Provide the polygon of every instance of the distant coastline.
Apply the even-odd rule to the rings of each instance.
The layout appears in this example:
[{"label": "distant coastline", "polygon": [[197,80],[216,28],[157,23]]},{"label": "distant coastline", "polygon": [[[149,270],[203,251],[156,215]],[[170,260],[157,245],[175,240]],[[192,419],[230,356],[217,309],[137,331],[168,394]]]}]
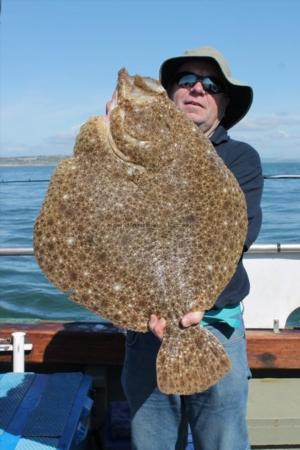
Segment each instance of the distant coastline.
[{"label": "distant coastline", "polygon": [[39,156],[32,156],[10,157],[0,157],[0,167],[17,166],[49,166],[56,165],[62,160],[67,158],[72,155],[37,155]]}]

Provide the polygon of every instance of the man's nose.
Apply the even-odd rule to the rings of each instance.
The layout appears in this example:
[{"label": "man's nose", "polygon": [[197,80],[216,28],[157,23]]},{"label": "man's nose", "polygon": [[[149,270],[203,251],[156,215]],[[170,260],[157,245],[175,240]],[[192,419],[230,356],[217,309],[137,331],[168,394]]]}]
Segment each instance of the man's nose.
[{"label": "man's nose", "polygon": [[206,92],[204,88],[203,87],[202,82],[199,80],[198,80],[191,89],[191,92],[194,92],[200,94],[204,94]]}]

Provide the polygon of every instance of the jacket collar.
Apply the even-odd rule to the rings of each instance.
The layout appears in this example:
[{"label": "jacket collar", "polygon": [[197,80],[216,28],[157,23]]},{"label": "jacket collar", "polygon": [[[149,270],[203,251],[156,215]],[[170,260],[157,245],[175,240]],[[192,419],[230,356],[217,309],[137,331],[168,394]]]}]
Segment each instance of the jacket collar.
[{"label": "jacket collar", "polygon": [[219,125],[214,132],[210,139],[212,143],[212,144],[217,145],[223,143],[221,142],[226,142],[230,139],[229,138],[228,134],[225,128],[221,125]]}]

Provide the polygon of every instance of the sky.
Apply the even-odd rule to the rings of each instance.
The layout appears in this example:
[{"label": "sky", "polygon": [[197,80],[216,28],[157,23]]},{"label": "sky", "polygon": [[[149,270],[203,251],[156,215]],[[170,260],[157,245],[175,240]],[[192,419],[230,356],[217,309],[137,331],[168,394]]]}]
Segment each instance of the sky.
[{"label": "sky", "polygon": [[234,78],[252,86],[254,91],[254,102],[247,116],[237,125],[230,130],[230,137],[248,142],[260,153],[262,160],[275,159],[300,159],[300,32],[300,0],[46,0],[2,0],[0,23],[1,29],[0,59],[0,156],[67,155],[72,153],[75,139],[80,127],[90,116],[103,114],[114,89],[118,70],[125,66],[132,75],[136,73],[157,78],[160,65],[165,59],[181,55],[185,50],[202,46],[212,46],[222,52],[229,64]]}]

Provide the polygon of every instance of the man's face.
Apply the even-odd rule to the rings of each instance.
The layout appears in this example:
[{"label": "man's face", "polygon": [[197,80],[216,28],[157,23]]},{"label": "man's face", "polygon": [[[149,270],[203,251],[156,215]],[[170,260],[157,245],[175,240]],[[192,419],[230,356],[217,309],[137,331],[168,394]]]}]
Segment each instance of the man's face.
[{"label": "man's face", "polygon": [[[205,91],[200,80],[192,87],[180,87],[175,82],[169,87],[168,92],[169,96],[180,110],[185,113],[187,117],[191,119],[205,134],[209,135],[216,127],[220,122],[224,114],[228,101],[227,96],[223,93],[215,94]],[[204,61],[193,61],[189,62],[186,62],[177,69],[177,73],[184,72],[191,72],[197,75],[206,76],[212,76],[217,79],[222,80],[218,70],[212,63]]]}]

